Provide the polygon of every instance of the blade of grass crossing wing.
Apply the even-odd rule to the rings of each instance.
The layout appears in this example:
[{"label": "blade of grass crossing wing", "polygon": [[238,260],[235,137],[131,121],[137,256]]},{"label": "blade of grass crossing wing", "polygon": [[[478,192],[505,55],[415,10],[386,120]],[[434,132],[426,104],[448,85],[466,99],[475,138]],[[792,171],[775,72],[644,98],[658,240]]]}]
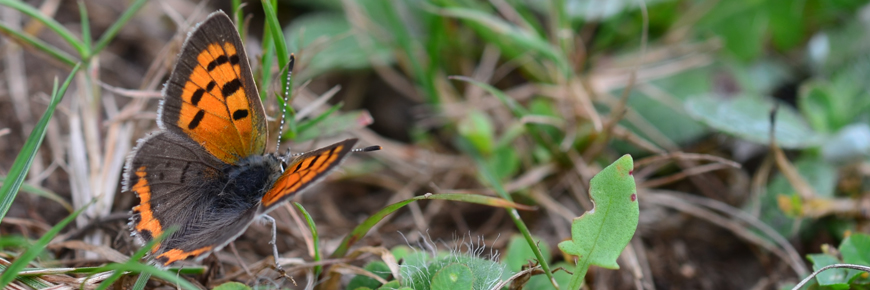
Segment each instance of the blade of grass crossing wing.
[{"label": "blade of grass crossing wing", "polygon": [[73,213],[54,226],[47,232],[35,243],[29,247],[11,264],[7,268],[0,276],[0,289],[3,289],[18,276],[17,273],[23,269],[44,250],[46,246],[63,228],[73,220],[85,209],[94,202],[92,202],[84,206]]},{"label": "blade of grass crossing wing", "polygon": [[366,235],[370,229],[388,215],[400,209],[411,202],[427,199],[445,200],[460,201],[480,204],[497,207],[510,208],[519,208],[530,209],[526,206],[520,205],[504,199],[472,194],[427,194],[398,202],[385,207],[368,218],[359,225],[347,236],[343,240],[339,246],[330,257],[335,258],[343,257],[354,243]]},{"label": "blade of grass crossing wing", "polygon": [[76,38],[75,34],[70,31],[54,19],[45,15],[35,8],[28,5],[21,1],[11,0],[0,0],[0,6],[7,6],[17,10],[37,20],[56,33],[78,52],[81,57],[87,56],[88,52],[84,44],[80,40]]},{"label": "blade of grass crossing wing", "polygon": [[[499,181],[491,171],[481,156],[476,150],[474,146],[470,144],[468,140],[464,139],[459,139],[459,146],[471,155],[485,184],[487,184],[504,199],[512,202],[511,196],[503,187]],[[532,249],[540,265],[554,287],[559,288],[554,278],[547,261],[542,252],[535,242],[528,228],[520,217],[516,209],[508,208],[508,214],[524,237],[529,245]]]},{"label": "blade of grass crossing wing", "polygon": [[18,30],[13,29],[0,22],[0,32],[10,37],[15,39],[22,44],[31,46],[47,54],[53,58],[69,66],[73,66],[79,61],[74,57],[59,49],[28,34],[23,33]]},{"label": "blade of grass crossing wing", "polygon": [[126,24],[138,10],[148,2],[148,0],[136,0],[124,12],[101,36],[94,46],[91,52],[93,56],[101,52],[108,44]]},{"label": "blade of grass crossing wing", "polygon": [[4,218],[25,179],[27,173],[32,164],[34,158],[44,138],[47,125],[73,78],[81,67],[81,64],[77,64],[59,89],[55,85],[51,100],[47,109],[34,128],[15,160],[10,170],[6,180],[0,188],[0,222]]},{"label": "blade of grass crossing wing", "polygon": [[[314,256],[313,258],[315,263],[321,261],[321,258],[319,246],[319,236],[314,222],[310,215],[304,208],[300,203],[294,202],[294,206],[298,208],[305,218],[308,224],[310,230],[312,234],[313,242],[312,240],[314,251]],[[314,277],[318,277],[322,271],[322,266],[318,265],[313,269],[315,270]]]}]

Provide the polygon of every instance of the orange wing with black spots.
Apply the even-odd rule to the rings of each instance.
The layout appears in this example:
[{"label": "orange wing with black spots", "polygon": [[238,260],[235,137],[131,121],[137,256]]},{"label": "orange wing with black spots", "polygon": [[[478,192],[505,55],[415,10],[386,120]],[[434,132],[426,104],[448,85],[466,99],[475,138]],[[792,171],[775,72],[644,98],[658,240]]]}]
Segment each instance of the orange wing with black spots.
[{"label": "orange wing with black spots", "polygon": [[202,146],[210,153],[230,165],[247,156],[263,154],[267,137],[265,114],[241,40],[231,20],[223,13],[214,13],[191,33],[183,46],[176,65],[165,88],[160,120],[162,128],[187,136]]},{"label": "orange wing with black spots", "polygon": [[266,213],[289,198],[301,192],[327,175],[331,171],[338,167],[346,158],[353,148],[358,139],[347,139],[347,140],[301,155],[297,157],[287,165],[285,170],[272,187],[261,199],[261,206],[260,213]]}]

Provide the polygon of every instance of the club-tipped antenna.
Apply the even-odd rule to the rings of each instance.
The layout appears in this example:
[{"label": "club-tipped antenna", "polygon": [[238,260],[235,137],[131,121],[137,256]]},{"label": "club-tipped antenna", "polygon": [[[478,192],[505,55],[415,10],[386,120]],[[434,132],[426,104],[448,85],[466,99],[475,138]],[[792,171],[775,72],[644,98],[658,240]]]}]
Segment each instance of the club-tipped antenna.
[{"label": "club-tipped antenna", "polygon": [[362,148],[357,148],[352,150],[352,152],[368,152],[377,151],[382,149],[382,147],[378,145],[373,145],[375,146],[370,146]]},{"label": "club-tipped antenna", "polygon": [[[282,112],[280,122],[276,147],[276,152],[280,152],[280,148],[281,138],[283,135],[283,128],[285,123],[286,115],[286,109],[288,100],[290,93],[290,88],[291,78],[293,67],[295,63],[295,56],[291,52],[289,62],[286,67],[288,71],[283,92],[283,99]],[[286,162],[285,158],[282,154],[281,158],[282,162]]]}]

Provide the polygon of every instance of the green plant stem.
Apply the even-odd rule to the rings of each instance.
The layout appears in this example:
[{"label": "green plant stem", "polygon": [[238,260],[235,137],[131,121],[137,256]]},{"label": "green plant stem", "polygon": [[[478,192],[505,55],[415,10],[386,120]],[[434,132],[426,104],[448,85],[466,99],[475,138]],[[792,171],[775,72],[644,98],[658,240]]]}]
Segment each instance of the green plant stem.
[{"label": "green plant stem", "polygon": [[[488,167],[480,154],[468,140],[464,139],[460,139],[459,144],[474,160],[480,174],[483,179],[484,183],[488,184],[499,196],[508,201],[513,202],[511,197]],[[516,209],[507,208],[510,217],[526,240],[529,245],[532,249],[540,265],[549,279],[552,285],[557,289],[559,288],[551,271],[548,263],[540,249],[536,244],[528,228],[520,217]],[[579,288],[570,288],[574,290]]]}]

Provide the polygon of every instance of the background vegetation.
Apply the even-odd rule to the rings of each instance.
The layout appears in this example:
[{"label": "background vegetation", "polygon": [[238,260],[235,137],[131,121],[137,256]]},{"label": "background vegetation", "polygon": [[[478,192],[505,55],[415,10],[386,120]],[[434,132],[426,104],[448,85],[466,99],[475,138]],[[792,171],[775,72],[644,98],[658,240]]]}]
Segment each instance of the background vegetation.
[{"label": "background vegetation", "polygon": [[[588,195],[591,177],[626,153],[632,154],[640,212],[637,232],[618,260],[621,270],[592,267],[585,278],[588,289],[787,289],[822,266],[843,262],[870,266],[870,230],[866,223],[870,209],[870,53],[870,8],[864,0],[706,0],[594,1],[576,0],[250,1],[0,1],[3,65],[0,84],[0,270],[0,284],[12,287],[174,287],[243,287],[230,281],[266,287],[368,288],[409,286],[418,289],[460,288],[440,273],[471,273],[473,289],[489,289],[526,268],[526,289],[548,289],[550,275],[564,287],[569,275],[558,267],[572,271],[574,259],[556,246],[571,237],[571,220],[593,207]],[[159,91],[191,26],[218,8],[233,14],[238,20],[271,122],[271,136],[277,136],[283,68],[291,52],[296,54],[291,105],[282,144],[297,153],[347,137],[359,137],[363,145],[382,145],[383,151],[354,155],[338,174],[273,214],[278,222],[281,262],[299,286],[270,270],[269,226],[255,224],[230,247],[176,274],[136,262],[144,253],[132,244],[125,222],[136,198],[118,187],[123,163],[135,140],[154,130]],[[855,270],[833,270],[811,282],[813,289],[867,288],[867,275]],[[150,274],[149,280],[108,269]]]}]

